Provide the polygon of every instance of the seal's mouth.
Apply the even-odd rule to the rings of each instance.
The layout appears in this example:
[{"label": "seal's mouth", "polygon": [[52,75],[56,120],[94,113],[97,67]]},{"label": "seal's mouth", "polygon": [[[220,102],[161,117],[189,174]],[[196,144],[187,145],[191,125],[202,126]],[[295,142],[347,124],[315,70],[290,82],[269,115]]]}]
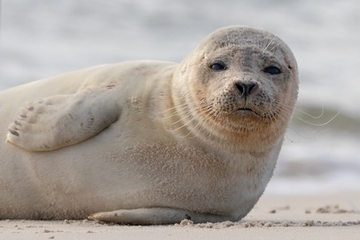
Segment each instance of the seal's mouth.
[{"label": "seal's mouth", "polygon": [[249,108],[241,108],[237,109],[237,111],[244,112],[250,112],[248,111],[253,112],[253,110]]},{"label": "seal's mouth", "polygon": [[258,117],[262,117],[259,113],[250,108],[238,108],[236,111],[236,113],[243,116],[251,114],[252,115],[254,115]]},{"label": "seal's mouth", "polygon": [[239,114],[248,114],[255,113],[255,114],[257,113],[250,108],[239,108],[235,111]]}]

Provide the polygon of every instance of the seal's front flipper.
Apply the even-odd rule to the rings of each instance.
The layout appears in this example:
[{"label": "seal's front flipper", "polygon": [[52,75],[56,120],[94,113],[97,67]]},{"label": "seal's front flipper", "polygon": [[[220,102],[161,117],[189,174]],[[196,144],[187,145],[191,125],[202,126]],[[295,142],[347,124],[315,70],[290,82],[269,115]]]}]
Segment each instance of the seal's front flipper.
[{"label": "seal's front flipper", "polygon": [[118,119],[120,112],[111,90],[94,89],[92,90],[80,91],[74,94],[64,95],[58,95],[45,98],[39,101],[31,102],[27,103],[25,107],[21,109],[18,117],[14,122],[9,125],[7,137],[6,141],[30,151],[48,151],[75,144],[85,140],[97,134],[109,126]]},{"label": "seal's front flipper", "polygon": [[153,224],[169,224],[180,223],[182,220],[187,219],[191,220],[195,223],[214,222],[219,222],[229,220],[236,220],[231,217],[210,214],[198,213],[179,209],[167,208],[140,208],[138,209],[120,210],[108,212],[101,212],[93,214],[88,218],[100,222],[111,222],[123,224],[140,224],[144,225]]}]

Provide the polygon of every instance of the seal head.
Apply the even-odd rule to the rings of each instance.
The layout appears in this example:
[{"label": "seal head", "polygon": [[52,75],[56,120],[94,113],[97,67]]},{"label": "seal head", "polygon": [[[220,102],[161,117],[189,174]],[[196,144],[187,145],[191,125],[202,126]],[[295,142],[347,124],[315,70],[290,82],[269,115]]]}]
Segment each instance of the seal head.
[{"label": "seal head", "polygon": [[262,30],[240,26],[233,26],[220,29],[207,37],[194,50],[181,64],[173,80],[174,94],[173,99],[183,123],[191,133],[211,145],[215,145],[225,150],[238,151],[248,150],[269,149],[279,142],[283,137],[292,114],[297,97],[298,87],[298,70],[296,61],[291,51],[285,43],[273,34]]}]

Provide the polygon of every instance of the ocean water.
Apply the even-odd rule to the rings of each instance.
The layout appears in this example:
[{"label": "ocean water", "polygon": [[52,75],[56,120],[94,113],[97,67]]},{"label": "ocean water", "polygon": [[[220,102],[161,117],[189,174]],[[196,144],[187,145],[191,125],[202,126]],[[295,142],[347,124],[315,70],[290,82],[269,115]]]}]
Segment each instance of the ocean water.
[{"label": "ocean water", "polygon": [[336,192],[355,190],[360,191],[360,56],[360,1],[356,0],[339,1],[333,0],[276,0],[272,1],[258,0],[225,0],[220,2],[213,0],[175,0],[171,1],[161,0],[76,0],[49,1],[43,0],[2,0],[0,14],[0,90],[24,83],[69,71],[94,65],[128,60],[145,59],[179,61],[205,36],[217,28],[229,25],[240,24],[263,28],[276,33],[291,47],[298,61],[301,83],[298,103],[292,123],[286,136],[275,174],[266,191],[270,193],[293,194]]}]

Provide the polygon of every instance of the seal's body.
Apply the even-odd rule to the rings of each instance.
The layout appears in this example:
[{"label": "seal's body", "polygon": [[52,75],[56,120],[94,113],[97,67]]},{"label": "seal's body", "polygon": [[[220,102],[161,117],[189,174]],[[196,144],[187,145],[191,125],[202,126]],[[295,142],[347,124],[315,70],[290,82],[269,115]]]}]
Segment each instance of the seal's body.
[{"label": "seal's body", "polygon": [[0,146],[0,218],[57,219],[76,219],[90,216],[95,220],[139,224],[175,223],[187,218],[197,222],[209,222],[240,219],[248,213],[260,197],[272,175],[285,133],[297,97],[298,79],[296,62],[290,50],[281,40],[268,32],[246,27],[235,26],[219,30],[208,36],[181,64],[152,61],[140,61],[98,66],[23,85],[0,93],[1,115],[0,135],[5,141]]}]

